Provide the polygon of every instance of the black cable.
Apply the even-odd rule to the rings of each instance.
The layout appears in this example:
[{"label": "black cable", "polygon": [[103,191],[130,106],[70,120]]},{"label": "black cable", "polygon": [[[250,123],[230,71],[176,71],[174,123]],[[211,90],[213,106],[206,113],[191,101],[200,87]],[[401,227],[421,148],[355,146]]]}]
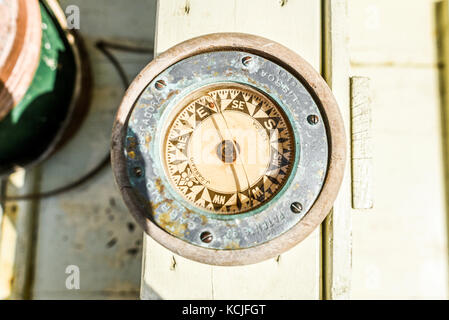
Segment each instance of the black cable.
[{"label": "black cable", "polygon": [[40,193],[24,195],[16,196],[5,196],[5,202],[14,201],[18,201],[33,200],[47,198],[52,197],[71,190],[83,184],[87,181],[93,177],[99,172],[108,164],[110,164],[110,158],[109,153],[96,167],[80,178],[69,184],[50,191]]},{"label": "black cable", "polygon": [[[110,164],[110,154],[108,153],[99,164],[86,174],[69,184],[50,191],[40,193],[16,196],[8,196],[4,195],[4,201],[19,201],[40,199],[52,197],[71,190],[83,184],[97,174],[105,167]],[[123,68],[119,62],[108,49],[109,48],[134,53],[151,54],[153,53],[152,49],[148,48],[135,47],[128,45],[113,43],[102,40],[100,40],[95,43],[97,49],[101,51],[109,60],[115,68],[119,75],[125,90],[129,87],[129,81]]]},{"label": "black cable", "polygon": [[109,45],[105,42],[101,40],[95,43],[96,47],[96,48],[102,52],[109,60],[111,63],[116,69],[119,75],[125,90],[127,89],[129,85],[129,81],[124,70],[118,60],[111,53],[107,48]]},{"label": "black cable", "polygon": [[129,52],[147,54],[153,54],[153,48],[150,48],[138,47],[127,44],[120,43],[116,43],[109,41],[100,40],[96,42],[96,46],[105,47],[107,47],[111,49],[116,49],[114,50]]}]

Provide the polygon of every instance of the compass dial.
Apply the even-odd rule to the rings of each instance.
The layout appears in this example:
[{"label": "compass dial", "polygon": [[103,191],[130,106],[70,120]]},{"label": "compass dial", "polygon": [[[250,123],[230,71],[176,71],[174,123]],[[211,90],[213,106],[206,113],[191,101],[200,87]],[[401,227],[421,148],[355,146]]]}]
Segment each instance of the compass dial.
[{"label": "compass dial", "polygon": [[163,53],[145,69],[133,83],[122,103],[114,126],[111,155],[115,176],[126,204],[146,233],[169,250],[193,260],[214,265],[240,265],[258,262],[279,255],[301,241],[320,225],[331,209],[343,177],[345,164],[345,132],[338,106],[325,81],[298,55],[273,41],[250,35],[231,33],[208,35],[186,41]]},{"label": "compass dial", "polygon": [[192,93],[181,102],[171,118],[163,144],[163,155],[164,167],[172,186],[181,197],[195,207],[217,214],[237,214],[250,211],[270,201],[282,189],[292,171],[295,155],[295,146],[293,130],[284,112],[277,104],[260,92],[244,85],[224,83],[202,88]]}]

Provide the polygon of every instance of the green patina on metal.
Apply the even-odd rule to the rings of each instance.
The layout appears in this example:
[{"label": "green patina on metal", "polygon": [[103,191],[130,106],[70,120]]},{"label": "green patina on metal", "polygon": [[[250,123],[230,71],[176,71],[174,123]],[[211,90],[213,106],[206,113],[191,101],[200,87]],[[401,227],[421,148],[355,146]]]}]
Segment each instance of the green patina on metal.
[{"label": "green patina on metal", "polygon": [[[295,226],[311,209],[322,189],[327,172],[329,156],[326,122],[321,120],[313,124],[308,121],[309,115],[315,115],[320,119],[324,118],[315,99],[302,82],[282,66],[261,56],[238,50],[225,50],[201,53],[179,61],[169,67],[152,79],[136,101],[125,124],[127,133],[124,143],[124,152],[127,169],[126,187],[133,189],[135,205],[142,209],[142,217],[150,220],[171,235],[190,244],[209,249],[224,250],[247,249],[275,239]],[[166,131],[170,123],[171,115],[184,98],[196,91],[211,85],[212,84],[239,84],[260,92],[275,103],[283,111],[290,122],[295,138],[295,152],[293,168],[287,181],[280,191],[267,202],[253,210],[238,214],[220,215],[205,210],[190,203],[173,188],[163,167],[164,156],[162,149]],[[211,234],[214,241],[204,241],[204,234]],[[252,60],[250,67],[242,62],[249,56]],[[298,203],[301,209],[291,210],[292,203]],[[164,82],[165,86],[157,86],[157,82]]]},{"label": "green patina on metal", "polygon": [[68,115],[74,90],[77,68],[73,52],[61,28],[47,7],[41,1],[42,29],[42,37],[40,61],[33,80],[26,94],[22,100],[0,123],[0,175],[8,172],[15,166],[25,166],[38,160],[54,144],[56,136]]}]

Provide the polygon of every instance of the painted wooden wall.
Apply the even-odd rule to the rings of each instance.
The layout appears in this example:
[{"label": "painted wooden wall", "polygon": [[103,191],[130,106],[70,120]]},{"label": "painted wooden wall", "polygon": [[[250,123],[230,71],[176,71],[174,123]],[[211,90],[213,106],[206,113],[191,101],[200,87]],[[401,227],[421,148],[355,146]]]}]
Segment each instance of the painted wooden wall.
[{"label": "painted wooden wall", "polygon": [[[352,218],[347,215],[349,190],[345,189],[331,219],[327,220],[323,232],[319,230],[299,246],[275,259],[247,267],[223,268],[198,264],[172,254],[145,236],[142,250],[142,232],[130,226],[133,222],[119,196],[110,169],[105,170],[87,185],[64,196],[36,203],[10,203],[6,208],[0,251],[0,297],[32,298],[138,298],[140,284],[142,299],[172,298],[258,299],[379,298],[448,298],[448,278],[447,217],[445,176],[448,164],[443,161],[444,140],[441,111],[445,110],[439,89],[442,69],[448,59],[442,58],[437,46],[437,0],[395,0],[346,0],[312,0],[229,0],[225,2],[217,0],[161,0],[156,21],[156,0],[106,0],[61,0],[62,6],[74,4],[81,8],[81,31],[90,52],[95,80],[93,105],[87,119],[73,141],[40,167],[14,179],[8,192],[21,193],[50,189],[71,180],[95,164],[108,149],[112,120],[123,93],[118,77],[108,62],[92,47],[96,39],[105,38],[156,47],[158,53],[187,38],[216,31],[243,31],[271,38],[295,50],[324,74],[341,105],[349,103],[350,91],[345,59],[350,59],[350,75],[369,77],[373,126],[373,210],[350,210]],[[131,79],[149,62],[150,57],[122,53],[117,55]],[[81,273],[81,290],[72,291],[65,288],[65,268],[70,264],[79,265]],[[142,283],[140,279],[142,255],[144,259]],[[321,265],[322,256],[332,264]],[[347,11],[349,19],[338,19]],[[345,120],[349,119],[348,109],[344,109]],[[352,273],[349,257],[352,249]],[[350,49],[344,53],[345,43]]]},{"label": "painted wooden wall", "polygon": [[444,169],[448,164],[443,162],[441,116],[442,108],[438,84],[440,68],[437,49],[436,1],[424,0],[407,1],[403,0],[389,1],[349,0],[349,44],[352,74],[368,76],[371,80],[372,117],[373,121],[373,187],[374,209],[367,211],[353,211],[353,249],[352,298],[412,299],[419,298],[448,298],[448,285],[447,210],[445,203]]}]

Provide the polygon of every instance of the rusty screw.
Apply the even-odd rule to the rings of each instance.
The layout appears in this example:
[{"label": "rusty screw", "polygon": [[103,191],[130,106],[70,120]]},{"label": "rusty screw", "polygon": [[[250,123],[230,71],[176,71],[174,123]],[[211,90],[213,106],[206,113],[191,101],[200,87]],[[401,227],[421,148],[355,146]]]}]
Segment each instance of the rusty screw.
[{"label": "rusty screw", "polygon": [[307,118],[308,123],[311,125],[316,125],[319,121],[319,117],[316,115],[309,115]]},{"label": "rusty screw", "polygon": [[291,204],[290,208],[293,213],[297,214],[301,213],[303,209],[302,204],[298,202],[295,202]]},{"label": "rusty screw", "polygon": [[252,61],[253,60],[252,57],[248,56],[245,56],[242,60],[242,62],[244,66],[248,66]]},{"label": "rusty screw", "polygon": [[211,233],[207,231],[206,231],[202,233],[201,232],[200,238],[202,242],[207,243],[211,243],[213,239],[213,237]]},{"label": "rusty screw", "polygon": [[167,85],[165,81],[163,80],[158,80],[155,84],[155,88],[158,90],[162,90]]},{"label": "rusty screw", "polygon": [[140,177],[142,176],[143,172],[142,168],[138,167],[135,167],[134,170],[134,175],[135,173],[136,177]]}]

